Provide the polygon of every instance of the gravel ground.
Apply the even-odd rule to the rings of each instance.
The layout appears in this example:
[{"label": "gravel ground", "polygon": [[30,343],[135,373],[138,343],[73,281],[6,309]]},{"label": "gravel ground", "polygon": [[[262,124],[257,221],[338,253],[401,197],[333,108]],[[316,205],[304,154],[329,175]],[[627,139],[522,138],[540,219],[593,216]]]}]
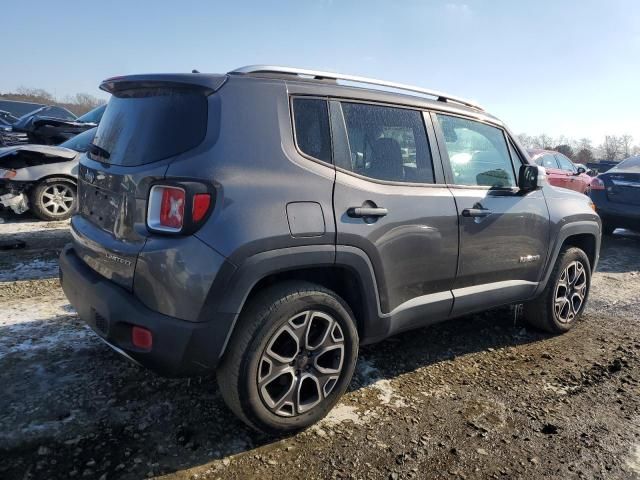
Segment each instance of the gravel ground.
[{"label": "gravel ground", "polygon": [[27,241],[27,248],[0,252],[0,386],[0,479],[141,478],[187,479],[268,478],[601,478],[640,479],[640,236],[620,231],[605,241],[586,316],[576,328],[564,336],[550,336],[525,328],[513,309],[505,308],[404,334],[363,349],[350,390],[326,420],[306,431],[287,438],[266,438],[246,428],[226,409],[212,377],[174,380],[161,378],[128,362],[109,349],[78,318],[57,285],[56,254],[69,238],[67,225],[27,221],[0,224],[0,239],[17,238]]}]

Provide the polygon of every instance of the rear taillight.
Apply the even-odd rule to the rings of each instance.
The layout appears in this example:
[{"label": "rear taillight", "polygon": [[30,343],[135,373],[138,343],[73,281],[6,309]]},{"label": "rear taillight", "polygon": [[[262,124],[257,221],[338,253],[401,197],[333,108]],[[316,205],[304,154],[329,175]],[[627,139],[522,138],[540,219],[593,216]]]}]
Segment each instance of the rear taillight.
[{"label": "rear taillight", "polygon": [[202,220],[206,215],[209,209],[211,202],[211,198],[210,194],[206,193],[200,193],[194,195],[193,199],[192,218],[193,222],[198,222]]},{"label": "rear taillight", "polygon": [[152,187],[150,192],[147,219],[148,226],[155,230],[170,232],[180,232],[184,223],[184,218],[186,194],[185,190],[179,187],[157,185]]},{"label": "rear taillight", "polygon": [[162,233],[183,234],[193,233],[205,220],[213,204],[212,189],[198,182],[186,181],[168,185],[155,185],[150,189],[147,211],[147,225],[149,230]]},{"label": "rear taillight", "polygon": [[598,177],[594,177],[591,182],[591,190],[605,190],[605,185],[603,181],[599,178]]}]

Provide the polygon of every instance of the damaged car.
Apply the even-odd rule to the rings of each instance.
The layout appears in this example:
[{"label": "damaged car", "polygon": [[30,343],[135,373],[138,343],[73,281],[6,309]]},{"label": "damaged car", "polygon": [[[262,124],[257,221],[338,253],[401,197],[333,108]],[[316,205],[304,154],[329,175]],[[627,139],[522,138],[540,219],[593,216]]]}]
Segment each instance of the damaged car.
[{"label": "damaged car", "polygon": [[68,140],[81,133],[97,126],[104,112],[106,105],[102,105],[77,118],[73,117],[63,118],[51,116],[47,112],[48,107],[44,107],[28,114],[20,118],[12,127],[14,132],[24,132],[28,137],[29,143],[35,144],[52,145],[57,145]]},{"label": "damaged car", "polygon": [[18,120],[18,119],[9,112],[0,110],[0,147],[22,144],[27,143],[27,134],[13,131],[13,123]]},{"label": "damaged car", "polygon": [[74,212],[77,204],[77,179],[78,159],[80,154],[87,151],[95,135],[96,128],[92,128],[57,146],[37,145],[31,144],[0,148],[0,208],[10,209],[18,215],[30,210],[39,218],[48,221],[68,219]]}]

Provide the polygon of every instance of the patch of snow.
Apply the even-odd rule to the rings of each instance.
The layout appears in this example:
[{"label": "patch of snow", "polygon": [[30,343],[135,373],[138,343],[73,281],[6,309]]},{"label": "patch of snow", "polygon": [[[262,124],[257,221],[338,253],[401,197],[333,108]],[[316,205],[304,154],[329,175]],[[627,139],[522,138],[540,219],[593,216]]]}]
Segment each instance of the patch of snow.
[{"label": "patch of snow", "polygon": [[0,320],[0,359],[11,354],[19,354],[23,356],[32,356],[39,352],[56,348],[67,348],[78,349],[83,348],[95,340],[93,333],[88,326],[77,322],[77,315],[64,297],[42,297],[35,305],[32,299],[3,303],[3,314]]},{"label": "patch of snow", "polygon": [[360,415],[357,409],[353,406],[340,404],[333,408],[326,417],[322,420],[321,425],[335,426],[347,421],[349,421],[357,425],[361,425],[365,423],[365,419],[363,415]]},{"label": "patch of snow", "polygon": [[30,280],[50,278],[54,278],[58,276],[58,260],[54,259],[44,260],[37,259],[26,262],[16,263],[11,269],[6,269],[0,272],[0,282],[10,282],[20,280]]},{"label": "patch of snow", "polygon": [[390,380],[382,378],[378,369],[369,361],[363,358],[358,362],[357,371],[365,388],[377,390],[378,395],[381,405],[392,405],[395,407],[405,407],[406,405],[405,399],[402,396],[398,395],[392,385]]},{"label": "patch of snow", "polygon": [[47,222],[29,219],[30,220],[12,220],[2,223],[2,233],[7,235],[19,233],[34,232],[45,230],[65,230],[69,228],[69,220],[63,221]]},{"label": "patch of snow", "polygon": [[640,445],[636,445],[632,450],[631,455],[627,461],[627,465],[631,470],[633,472],[640,475]]},{"label": "patch of snow", "polygon": [[59,295],[55,297],[39,297],[36,302],[31,298],[14,301],[6,301],[2,303],[2,310],[3,314],[0,318],[0,327],[5,331],[11,331],[16,325],[51,319],[60,316],[73,316],[77,315],[75,311],[64,296]]}]

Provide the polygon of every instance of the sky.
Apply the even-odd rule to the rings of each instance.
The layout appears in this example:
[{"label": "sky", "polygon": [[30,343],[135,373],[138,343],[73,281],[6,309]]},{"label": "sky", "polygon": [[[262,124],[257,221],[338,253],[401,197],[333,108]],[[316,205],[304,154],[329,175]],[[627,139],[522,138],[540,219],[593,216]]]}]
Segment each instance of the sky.
[{"label": "sky", "polygon": [[606,134],[630,134],[640,144],[640,0],[532,0],[528,1],[480,0],[453,1],[405,0],[315,0],[276,1],[110,0],[106,2],[49,0],[3,1],[0,17],[3,25],[3,57],[0,66],[0,92],[4,93],[20,87],[42,88],[61,98],[80,92],[107,97],[97,89],[101,79],[116,75],[158,72],[224,72],[249,64],[285,65],[374,77],[439,90],[478,101],[517,133],[590,138],[598,145]]}]

